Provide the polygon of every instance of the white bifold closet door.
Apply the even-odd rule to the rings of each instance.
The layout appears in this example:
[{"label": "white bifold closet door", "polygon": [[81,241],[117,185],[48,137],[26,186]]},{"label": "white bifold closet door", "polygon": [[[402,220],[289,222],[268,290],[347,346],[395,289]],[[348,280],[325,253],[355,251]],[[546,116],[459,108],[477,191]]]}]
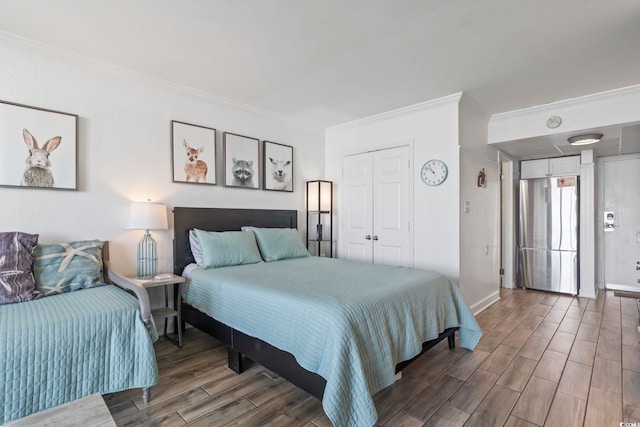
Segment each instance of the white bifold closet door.
[{"label": "white bifold closet door", "polygon": [[413,267],[413,239],[411,215],[411,175],[410,146],[401,147],[364,153],[343,157],[343,172],[341,250],[341,257],[354,260],[379,264]]}]

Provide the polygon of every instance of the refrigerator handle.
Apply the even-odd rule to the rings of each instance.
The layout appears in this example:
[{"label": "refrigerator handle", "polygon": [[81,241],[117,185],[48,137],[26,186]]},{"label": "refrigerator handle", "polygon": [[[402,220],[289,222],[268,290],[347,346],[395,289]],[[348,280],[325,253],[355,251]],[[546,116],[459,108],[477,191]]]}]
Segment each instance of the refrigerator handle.
[{"label": "refrigerator handle", "polygon": [[547,186],[545,186],[544,191],[544,197],[545,203],[549,204],[549,187]]}]

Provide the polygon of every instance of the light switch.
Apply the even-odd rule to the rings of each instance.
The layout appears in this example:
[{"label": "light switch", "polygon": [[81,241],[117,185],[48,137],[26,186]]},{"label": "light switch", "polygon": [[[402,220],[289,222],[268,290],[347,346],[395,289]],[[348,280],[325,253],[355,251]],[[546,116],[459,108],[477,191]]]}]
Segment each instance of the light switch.
[{"label": "light switch", "polygon": [[470,205],[469,201],[465,201],[464,206],[464,212],[466,213],[470,213]]},{"label": "light switch", "polygon": [[640,242],[640,231],[637,231],[636,234],[636,240],[639,244]]}]

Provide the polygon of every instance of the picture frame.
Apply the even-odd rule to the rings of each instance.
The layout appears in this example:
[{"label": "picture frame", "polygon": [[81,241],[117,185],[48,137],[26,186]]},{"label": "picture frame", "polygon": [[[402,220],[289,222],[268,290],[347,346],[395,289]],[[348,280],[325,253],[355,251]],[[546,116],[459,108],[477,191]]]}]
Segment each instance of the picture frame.
[{"label": "picture frame", "polygon": [[263,141],[263,165],[264,171],[263,180],[264,190],[273,191],[293,192],[294,163],[293,162],[293,147],[278,143],[267,141]]},{"label": "picture frame", "polygon": [[0,101],[0,187],[16,187],[36,189],[78,190],[78,115],[44,108],[4,101]]},{"label": "picture frame", "polygon": [[232,133],[225,131],[223,135],[224,143],[223,149],[224,153],[225,177],[225,186],[230,187],[253,189],[260,189],[260,180],[259,141],[258,139]]},{"label": "picture frame", "polygon": [[216,185],[217,170],[216,165],[216,129],[208,127],[172,120],[171,125],[172,180],[174,182],[180,183],[203,184]]}]

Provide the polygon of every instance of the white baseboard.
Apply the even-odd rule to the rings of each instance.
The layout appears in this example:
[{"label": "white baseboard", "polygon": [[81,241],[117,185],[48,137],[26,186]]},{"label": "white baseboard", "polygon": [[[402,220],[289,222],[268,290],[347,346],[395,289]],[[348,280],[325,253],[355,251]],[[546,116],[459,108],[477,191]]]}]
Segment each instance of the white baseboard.
[{"label": "white baseboard", "polygon": [[484,310],[494,303],[500,300],[500,291],[499,289],[494,292],[471,306],[470,307],[474,315],[476,315]]},{"label": "white baseboard", "polygon": [[597,296],[598,292],[598,288],[586,290],[581,288],[579,292],[578,296],[591,299],[595,299]]}]

